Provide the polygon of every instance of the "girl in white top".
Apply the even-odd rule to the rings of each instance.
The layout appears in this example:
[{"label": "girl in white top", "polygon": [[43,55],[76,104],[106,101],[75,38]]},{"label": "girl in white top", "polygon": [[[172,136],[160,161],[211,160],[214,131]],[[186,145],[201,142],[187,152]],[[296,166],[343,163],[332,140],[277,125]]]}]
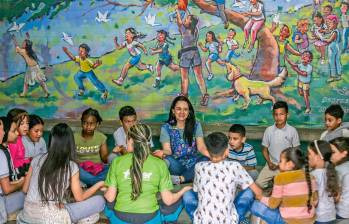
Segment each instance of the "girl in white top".
[{"label": "girl in white top", "polygon": [[30,38],[29,33],[26,33],[26,38],[23,42],[22,44],[22,48],[18,46],[18,44],[15,38],[13,38],[14,43],[16,48],[16,53],[17,53],[22,56],[26,63],[27,70],[25,74],[24,80],[23,91],[19,96],[23,97],[27,94],[29,85],[33,86],[37,81],[41,86],[45,94],[46,99],[50,95],[47,88],[46,82],[46,78],[44,74],[40,68],[38,64],[38,58],[32,47],[33,43],[32,42],[29,38]]},{"label": "girl in white top", "polygon": [[316,179],[317,182],[319,199],[316,209],[316,223],[324,223],[333,222],[336,218],[335,198],[339,195],[339,186],[338,182],[335,168],[334,164],[330,161],[331,159],[332,152],[330,144],[328,142],[321,140],[315,140],[309,144],[308,149],[308,161],[309,167],[313,169],[311,173]]},{"label": "girl in white top", "polygon": [[264,24],[265,19],[263,5],[260,1],[256,0],[250,0],[250,4],[251,4],[249,11],[250,12],[241,13],[242,15],[250,17],[244,28],[245,40],[243,47],[246,48],[247,44],[249,40],[250,30],[251,32],[251,40],[249,44],[248,51],[252,51],[255,42],[257,37],[257,34],[260,29]]},{"label": "girl in white top", "polygon": [[151,72],[153,72],[153,66],[150,64],[144,64],[141,60],[141,53],[140,48],[147,55],[147,51],[143,44],[137,41],[137,39],[141,39],[147,36],[143,34],[138,32],[132,27],[125,29],[125,41],[120,45],[118,42],[117,37],[114,38],[114,42],[117,50],[124,49],[122,48],[127,48],[130,55],[131,56],[128,61],[124,66],[122,69],[119,79],[115,79],[111,80],[117,85],[122,86],[123,82],[127,75],[129,69],[135,66],[140,70],[142,71],[147,69]]},{"label": "girl in white top", "polygon": [[349,150],[349,138],[340,137],[330,141],[332,150],[331,162],[336,165],[336,170],[338,175],[340,188],[340,195],[336,207],[337,215],[337,219],[349,219],[349,162],[348,160],[349,158],[348,154]]}]

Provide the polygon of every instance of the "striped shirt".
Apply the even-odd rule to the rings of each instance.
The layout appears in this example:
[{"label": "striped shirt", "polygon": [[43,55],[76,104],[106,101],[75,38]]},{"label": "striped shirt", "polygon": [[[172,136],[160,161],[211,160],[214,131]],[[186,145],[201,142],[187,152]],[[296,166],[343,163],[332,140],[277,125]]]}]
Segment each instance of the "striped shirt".
[{"label": "striped shirt", "polygon": [[314,223],[315,219],[315,205],[318,199],[318,195],[316,182],[315,178],[311,175],[312,185],[312,190],[313,192],[311,200],[312,208],[308,213],[307,203],[308,197],[308,187],[305,176],[305,173],[303,169],[299,170],[282,172],[275,176],[273,189],[271,197],[262,197],[261,202],[265,204],[269,207],[273,209],[279,207],[280,213],[285,222],[289,224],[296,224],[300,223],[304,224],[309,223]]},{"label": "striped shirt", "polygon": [[253,148],[254,147],[247,143],[244,143],[241,150],[239,151],[238,151],[234,149],[229,149],[228,161],[229,160],[231,160],[239,162],[242,166],[248,166],[255,167],[257,164],[255,153]]}]

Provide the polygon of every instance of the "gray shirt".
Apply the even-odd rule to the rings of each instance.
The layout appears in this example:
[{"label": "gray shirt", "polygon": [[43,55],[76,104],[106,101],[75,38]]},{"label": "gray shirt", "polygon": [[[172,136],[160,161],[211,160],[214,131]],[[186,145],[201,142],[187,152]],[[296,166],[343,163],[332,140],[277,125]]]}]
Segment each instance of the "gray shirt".
[{"label": "gray shirt", "polygon": [[268,148],[270,158],[272,163],[278,164],[280,160],[280,155],[283,150],[290,147],[296,147],[300,145],[299,137],[296,129],[286,123],[284,127],[280,129],[275,126],[275,124],[269,127],[265,130],[262,142],[262,145],[267,148]]},{"label": "gray shirt", "polygon": [[[122,126],[118,128],[113,134],[115,145],[116,146],[125,146],[123,147],[127,148],[127,137],[123,127]],[[152,139],[150,141],[150,146],[153,147],[154,147]]]},{"label": "gray shirt", "polygon": [[[5,154],[0,148],[0,179],[4,178],[9,176],[9,172],[7,159]],[[2,194],[3,193],[1,188],[1,184],[0,186],[0,194]]]},{"label": "gray shirt", "polygon": [[23,144],[25,148],[25,158],[32,158],[45,153],[47,152],[47,149],[45,141],[42,137],[40,138],[39,142],[34,142],[27,136],[23,136],[22,139]]},{"label": "gray shirt", "polygon": [[345,218],[349,218],[349,199],[348,201],[349,195],[349,161],[348,161],[336,166],[336,169],[338,176],[339,183],[341,187],[341,192],[339,201],[336,205],[337,214],[342,217]]},{"label": "gray shirt", "polygon": [[[47,155],[41,155],[43,156],[38,156],[33,159],[31,163],[32,171],[32,175],[30,181],[29,189],[27,193],[26,200],[26,201],[33,202],[41,202],[41,198],[39,192],[38,179],[39,173],[43,164],[46,159]],[[75,162],[71,161],[70,160],[71,176],[72,176],[79,172],[79,168],[77,164]],[[70,185],[70,177],[67,178],[67,183],[64,183],[64,186],[65,190],[69,189]],[[66,174],[68,174],[67,171]]]},{"label": "gray shirt", "polygon": [[182,36],[181,48],[196,47],[199,35],[198,29],[196,27],[194,33],[192,33],[190,29],[185,27],[183,24],[180,28]]}]

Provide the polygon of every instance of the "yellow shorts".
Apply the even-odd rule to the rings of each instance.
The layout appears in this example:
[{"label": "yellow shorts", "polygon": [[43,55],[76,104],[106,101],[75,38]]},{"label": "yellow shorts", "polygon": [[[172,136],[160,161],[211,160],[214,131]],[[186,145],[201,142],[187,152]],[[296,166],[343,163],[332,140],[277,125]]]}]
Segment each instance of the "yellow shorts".
[{"label": "yellow shorts", "polygon": [[310,84],[308,83],[304,83],[300,81],[298,81],[298,88],[299,88],[305,91],[310,89]]}]

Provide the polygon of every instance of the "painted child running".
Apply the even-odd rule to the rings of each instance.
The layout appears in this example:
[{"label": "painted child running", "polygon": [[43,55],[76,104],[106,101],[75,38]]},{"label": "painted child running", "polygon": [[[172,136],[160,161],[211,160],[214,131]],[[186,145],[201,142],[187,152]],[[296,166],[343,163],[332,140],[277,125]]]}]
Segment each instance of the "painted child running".
[{"label": "painted child running", "polygon": [[89,57],[90,47],[86,44],[84,43],[79,45],[79,55],[75,56],[69,51],[67,47],[63,47],[63,50],[70,59],[80,65],[80,70],[75,74],[74,79],[79,89],[78,95],[83,97],[85,90],[85,88],[83,82],[84,79],[89,79],[94,86],[102,93],[101,98],[105,100],[108,96],[108,92],[106,88],[102,82],[97,78],[93,70],[94,69],[98,67],[102,64],[102,61],[98,60],[97,59],[95,63],[87,57]]},{"label": "painted child running", "polygon": [[132,27],[125,29],[125,41],[121,44],[118,43],[118,41],[117,37],[114,38],[114,42],[117,50],[124,49],[122,48],[127,48],[130,55],[131,56],[128,61],[124,66],[122,69],[120,76],[118,79],[114,79],[111,81],[117,85],[122,86],[123,82],[127,75],[129,69],[135,66],[140,70],[149,70],[152,74],[153,72],[153,66],[150,64],[145,64],[141,62],[141,53],[140,49],[147,55],[147,51],[143,44],[137,41],[137,39],[141,39],[147,36],[143,34],[138,32]]},{"label": "painted child running", "polygon": [[172,55],[170,54],[169,49],[170,44],[174,45],[173,44],[170,40],[174,40],[175,39],[170,37],[167,31],[163,30],[159,30],[157,35],[157,43],[155,47],[156,48],[151,48],[151,55],[158,54],[159,58],[156,66],[157,76],[153,85],[154,88],[158,88],[160,86],[161,76],[161,72],[163,65],[164,65],[170,69],[174,72],[175,72],[179,71],[179,67],[177,64],[173,63]]}]

